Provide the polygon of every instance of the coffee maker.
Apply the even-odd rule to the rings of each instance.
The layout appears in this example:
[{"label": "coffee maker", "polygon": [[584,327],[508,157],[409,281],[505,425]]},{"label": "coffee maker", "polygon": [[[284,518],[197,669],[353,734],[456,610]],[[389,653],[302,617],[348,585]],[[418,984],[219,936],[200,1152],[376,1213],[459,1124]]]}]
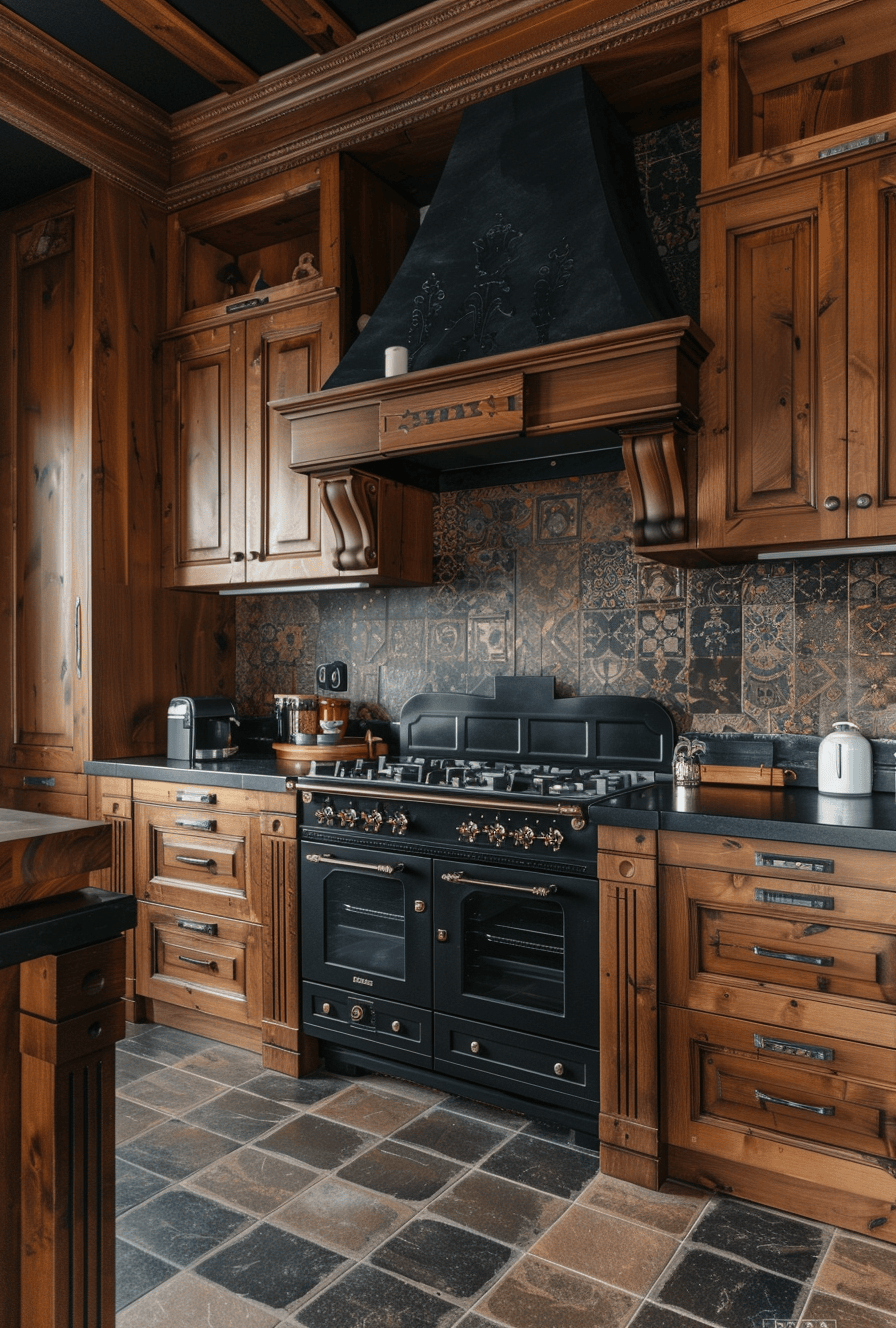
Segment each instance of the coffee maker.
[{"label": "coffee maker", "polygon": [[175,697],[170,701],[167,714],[167,759],[187,762],[218,761],[230,758],[239,750],[232,742],[231,725],[239,725],[235,703],[227,698],[202,696],[204,697]]}]

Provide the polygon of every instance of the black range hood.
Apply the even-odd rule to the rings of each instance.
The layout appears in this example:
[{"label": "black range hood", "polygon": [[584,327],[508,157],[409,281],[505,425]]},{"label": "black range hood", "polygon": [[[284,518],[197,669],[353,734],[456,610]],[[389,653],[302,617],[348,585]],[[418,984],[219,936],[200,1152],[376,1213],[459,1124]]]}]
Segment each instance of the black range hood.
[{"label": "black range hood", "polygon": [[[697,428],[698,370],[710,344],[690,318],[682,314],[662,269],[643,206],[630,137],[584,70],[571,69],[466,109],[436,193],[404,262],[364,328],[319,393],[270,403],[291,423],[291,467],[321,477],[354,468],[437,491],[626,468],[632,485],[636,545],[687,543],[693,536],[693,462],[687,439]],[[405,347],[409,373],[385,377],[386,349]]]},{"label": "black range hood", "polygon": [[573,68],[466,109],[437,190],[408,254],[377,309],[324,386],[325,390],[382,377],[387,346],[406,346],[410,371],[422,370],[675,317],[682,313],[662,270],[643,207],[630,137],[584,70]]}]

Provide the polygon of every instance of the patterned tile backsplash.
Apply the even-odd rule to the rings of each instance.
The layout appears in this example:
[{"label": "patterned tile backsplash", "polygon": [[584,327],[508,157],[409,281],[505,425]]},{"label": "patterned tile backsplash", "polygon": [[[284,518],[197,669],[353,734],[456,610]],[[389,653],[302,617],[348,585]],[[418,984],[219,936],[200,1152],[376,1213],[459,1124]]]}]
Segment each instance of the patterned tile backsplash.
[{"label": "patterned tile backsplash", "polygon": [[443,494],[435,506],[436,572],[431,588],[252,596],[237,600],[237,703],[244,714],[267,714],[275,691],[315,691],[315,666],[338,658],[348,661],[353,715],[363,706],[366,717],[397,719],[404,700],[421,690],[469,691],[489,674],[554,675],[561,695],[610,693],[653,696],[668,707],[679,730],[824,734],[836,718],[851,719],[871,738],[896,737],[896,555],[843,557],[683,570],[636,557],[630,542],[631,506],[627,480],[622,472]]}]

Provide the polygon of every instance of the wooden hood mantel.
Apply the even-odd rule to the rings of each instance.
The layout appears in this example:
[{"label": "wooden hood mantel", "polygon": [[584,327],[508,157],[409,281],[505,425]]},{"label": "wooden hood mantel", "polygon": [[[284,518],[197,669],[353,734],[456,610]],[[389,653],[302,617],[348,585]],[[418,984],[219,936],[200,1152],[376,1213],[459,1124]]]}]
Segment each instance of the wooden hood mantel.
[{"label": "wooden hood mantel", "polygon": [[518,438],[542,440],[537,456],[551,451],[545,440],[585,429],[608,428],[620,432],[633,501],[635,548],[649,555],[651,545],[693,546],[695,473],[688,437],[698,429],[698,370],[712,345],[692,319],[683,317],[351,385],[269,403],[291,424],[291,465],[294,470],[320,476],[388,461],[431,459],[451,449],[476,447],[484,466],[492,459],[494,444]]}]

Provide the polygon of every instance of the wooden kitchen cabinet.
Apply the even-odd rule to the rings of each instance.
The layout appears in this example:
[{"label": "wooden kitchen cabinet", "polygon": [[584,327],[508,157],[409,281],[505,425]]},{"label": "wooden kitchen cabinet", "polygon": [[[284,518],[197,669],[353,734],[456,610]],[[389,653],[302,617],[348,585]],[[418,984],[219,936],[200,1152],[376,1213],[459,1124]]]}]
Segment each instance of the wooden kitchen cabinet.
[{"label": "wooden kitchen cabinet", "polygon": [[892,854],[728,837],[660,832],[659,919],[661,1083],[669,1175],[896,1243],[891,1217],[896,1021],[896,871]]},{"label": "wooden kitchen cabinet", "polygon": [[137,895],[138,927],[130,936],[125,992],[129,1018],[166,1024],[260,1052],[265,1067],[296,1077],[317,1067],[317,1043],[301,1029],[299,1001],[299,921],[295,792],[277,793],[151,780],[90,776],[91,814],[113,824],[113,867],[97,876],[95,885]]},{"label": "wooden kitchen cabinet", "polygon": [[160,589],[157,419],[151,374],[155,340],[162,325],[164,225],[161,215],[110,183],[95,177],[1,215],[0,240],[8,314],[0,328],[3,398],[0,407],[0,788],[0,804],[78,816],[87,815],[86,759],[149,754],[164,746],[166,700],[181,691],[225,690],[233,675],[232,640],[220,602],[208,596],[194,605],[187,624],[181,599]]},{"label": "wooden kitchen cabinet", "polygon": [[[174,329],[163,349],[164,504],[163,575],[166,586],[195,589],[335,581],[347,570],[339,565],[357,527],[357,509],[345,529],[314,478],[290,469],[290,424],[266,403],[319,390],[351,340],[359,313],[371,313],[394,275],[417,225],[416,211],[385,184],[349,158],[336,156],[187,209],[169,221],[169,316]],[[414,584],[431,581],[431,556],[405,577]],[[390,573],[374,566],[372,572],[391,584]]]}]

